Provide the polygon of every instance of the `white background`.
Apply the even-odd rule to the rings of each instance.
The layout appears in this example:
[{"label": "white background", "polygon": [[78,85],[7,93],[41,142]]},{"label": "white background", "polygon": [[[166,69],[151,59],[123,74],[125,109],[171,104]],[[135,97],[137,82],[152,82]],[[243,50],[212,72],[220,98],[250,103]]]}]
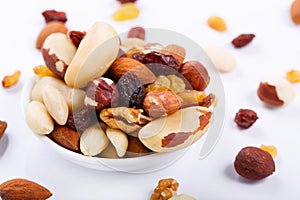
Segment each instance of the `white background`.
[{"label": "white background", "polygon": [[[288,13],[292,0],[254,0],[250,1],[238,0],[186,0],[182,1],[166,0],[138,0],[137,5],[140,10],[139,18],[124,22],[114,22],[110,16],[120,6],[116,0],[100,0],[96,1],[70,0],[16,1],[10,0],[0,7],[1,30],[0,35],[1,42],[0,77],[21,69],[22,74],[19,84],[9,89],[0,88],[0,120],[8,121],[8,128],[0,143],[0,182],[13,178],[21,177],[36,181],[50,189],[54,196],[50,199],[125,199],[140,200],[149,198],[159,179],[173,177],[180,183],[179,192],[188,194],[200,200],[248,200],[252,199],[261,200],[265,199],[280,200],[284,199],[295,200],[300,198],[299,183],[300,172],[299,149],[300,111],[299,98],[300,86],[294,85],[297,95],[294,101],[287,106],[276,109],[267,108],[259,101],[256,92],[260,80],[265,76],[284,77],[286,72],[292,69],[300,69],[300,27],[292,23]],[[35,137],[26,126],[22,114],[20,100],[22,88],[32,72],[33,67],[43,63],[40,52],[35,49],[35,41],[39,32],[44,25],[44,20],[41,14],[45,9],[54,9],[66,12],[68,17],[67,26],[71,29],[83,30],[96,21],[107,21],[119,32],[127,31],[131,27],[138,25],[151,28],[165,28],[185,34],[200,45],[214,44],[225,46],[236,58],[238,67],[234,72],[221,75],[225,89],[227,110],[222,136],[213,152],[203,160],[198,159],[200,143],[195,145],[175,164],[160,171],[148,174],[132,174],[96,171],[79,166],[64,160]],[[246,181],[238,176],[233,169],[233,163],[235,156],[241,148],[249,145],[258,146],[262,144],[272,144],[278,148],[278,155],[276,159],[276,172],[267,179],[257,182]],[[250,108],[255,110],[260,118],[249,130],[239,130],[233,121],[234,115],[241,108]],[[228,30],[222,33],[214,31],[207,26],[206,21],[210,15],[220,15],[227,21]],[[254,33],[256,36],[251,44],[241,49],[234,49],[230,43],[232,39],[242,33]]]}]

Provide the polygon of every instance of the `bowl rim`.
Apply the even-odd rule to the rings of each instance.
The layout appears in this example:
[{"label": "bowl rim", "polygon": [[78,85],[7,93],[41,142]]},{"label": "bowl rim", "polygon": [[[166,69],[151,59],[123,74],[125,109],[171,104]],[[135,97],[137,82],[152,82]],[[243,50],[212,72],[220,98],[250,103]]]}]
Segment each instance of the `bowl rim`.
[{"label": "bowl rim", "polygon": [[[213,79],[215,85],[209,84],[208,91],[213,91],[214,94],[217,94],[218,102],[218,107],[213,108],[214,118],[209,128],[203,137],[205,149],[200,150],[206,152],[205,156],[200,157],[200,159],[204,159],[213,149],[217,143],[221,135],[225,119],[225,93],[224,88],[220,74],[217,70],[212,61],[201,46],[196,42],[184,35],[180,33],[165,29],[149,28],[145,28],[147,32],[147,42],[151,43],[155,38],[154,42],[164,44],[175,44],[186,48],[187,60],[199,60],[207,69],[211,77],[211,83]],[[52,141],[49,137],[35,133],[27,126],[34,135],[44,142],[48,144],[63,157],[80,165],[90,165],[89,168],[99,169],[105,171],[123,171],[122,169],[114,169],[110,166],[103,165],[103,162],[100,162],[103,166],[90,166],[96,164],[100,163],[96,161],[104,161],[111,164],[125,164],[129,162],[137,162],[148,161],[152,159],[156,159],[175,155],[177,159],[174,159],[166,164],[161,165],[155,169],[151,169],[150,171],[158,170],[172,164],[180,158],[192,145],[183,149],[172,152],[164,153],[152,153],[147,155],[136,157],[117,158],[117,159],[112,158],[90,157],[84,155],[67,149]],[[35,81],[39,76],[32,74],[26,82],[21,95],[21,101],[23,116],[25,120],[25,110],[27,105],[30,101],[30,91],[31,91]],[[128,31],[118,34],[121,40],[126,38]],[[125,170],[125,171],[134,172],[139,171],[139,169]],[[220,121],[216,125],[216,119]],[[213,136],[207,137],[210,133]],[[80,160],[82,162],[76,162],[76,160]]]}]

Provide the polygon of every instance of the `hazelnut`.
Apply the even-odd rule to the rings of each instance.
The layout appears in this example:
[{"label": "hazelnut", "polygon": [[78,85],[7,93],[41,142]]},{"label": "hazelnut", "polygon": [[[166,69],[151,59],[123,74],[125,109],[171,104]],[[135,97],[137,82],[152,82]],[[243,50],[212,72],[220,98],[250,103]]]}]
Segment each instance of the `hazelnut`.
[{"label": "hazelnut", "polygon": [[147,93],[143,101],[143,109],[147,112],[150,117],[157,118],[162,116],[169,115],[175,112],[181,108],[181,98],[177,96],[174,92],[170,91],[152,91]]},{"label": "hazelnut", "polygon": [[234,167],[237,173],[241,176],[247,179],[252,180],[259,180],[267,177],[271,175],[275,172],[275,166],[274,161],[271,155],[267,152],[259,148],[255,147],[246,147],[242,149],[241,149],[239,153],[237,155],[234,162]]},{"label": "hazelnut", "polygon": [[295,95],[295,92],[292,85],[285,79],[281,78],[272,78],[268,77],[270,78],[266,78],[260,82],[259,89],[258,87],[257,94],[258,96],[261,101],[270,106],[281,106],[290,102],[294,99]]},{"label": "hazelnut", "polygon": [[93,80],[89,82],[86,91],[86,95],[84,101],[84,103],[87,107],[98,110],[103,110],[101,109],[109,107],[111,106],[112,96],[114,90],[116,86],[114,82],[110,79],[101,77]]},{"label": "hazelnut", "polygon": [[45,63],[51,71],[61,79],[63,79],[66,71],[69,64],[73,58],[76,52],[76,48],[74,44],[72,42],[65,34],[59,33],[54,33],[49,36],[48,36],[43,45],[42,49],[42,53]]},{"label": "hazelnut", "polygon": [[290,15],[292,20],[294,24],[300,24],[300,0],[294,0],[292,4],[291,3],[290,11]]},{"label": "hazelnut", "polygon": [[207,70],[206,69],[200,62],[196,61],[187,61],[189,62],[185,62],[180,69],[180,72],[188,81],[194,90],[203,91],[208,85],[210,81],[210,77]]}]

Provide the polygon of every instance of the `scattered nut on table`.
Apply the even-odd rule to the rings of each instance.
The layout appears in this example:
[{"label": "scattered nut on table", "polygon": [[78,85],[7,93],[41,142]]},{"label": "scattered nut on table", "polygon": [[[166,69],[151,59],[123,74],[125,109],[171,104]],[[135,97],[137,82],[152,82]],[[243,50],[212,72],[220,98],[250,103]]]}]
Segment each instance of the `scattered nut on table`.
[{"label": "scattered nut on table", "polygon": [[221,72],[229,72],[234,70],[237,66],[236,61],[234,57],[228,50],[223,47],[215,45],[212,45],[205,47],[205,51],[210,59],[211,59],[217,70],[218,70]]},{"label": "scattered nut on table", "polygon": [[250,146],[248,147],[244,147],[244,148],[240,150],[235,159],[234,163],[234,167],[237,173],[241,176],[247,179],[252,180],[260,180],[265,178],[271,175],[275,172],[275,164],[271,154],[259,148]]},{"label": "scattered nut on table", "polygon": [[295,98],[295,91],[292,85],[286,79],[280,78],[267,77],[260,82],[257,92],[257,94],[260,100],[267,105],[272,106],[278,107],[289,103]]},{"label": "scattered nut on table", "polygon": [[33,181],[22,178],[13,178],[15,179],[11,179],[4,182],[0,185],[0,197],[4,200],[15,200],[19,199],[26,200],[31,200],[36,199],[45,200],[51,197],[52,195],[51,191],[43,186]]},{"label": "scattered nut on table", "polygon": [[0,140],[4,134],[7,127],[7,122],[3,121],[0,120]]},{"label": "scattered nut on table", "polygon": [[291,3],[290,12],[291,18],[295,25],[296,24],[300,24],[300,0],[294,0],[292,4]]},{"label": "scattered nut on table", "polygon": [[163,179],[159,180],[158,184],[154,190],[152,196],[151,194],[150,200],[196,200],[196,199],[192,197],[185,194],[182,194],[178,195],[177,192],[179,185],[179,183],[173,178],[165,178],[167,179]]}]

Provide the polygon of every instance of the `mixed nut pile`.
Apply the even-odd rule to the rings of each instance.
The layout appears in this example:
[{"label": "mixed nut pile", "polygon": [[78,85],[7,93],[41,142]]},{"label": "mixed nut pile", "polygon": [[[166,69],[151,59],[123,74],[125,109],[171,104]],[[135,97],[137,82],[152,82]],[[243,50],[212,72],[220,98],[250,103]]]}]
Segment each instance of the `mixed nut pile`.
[{"label": "mixed nut pile", "polygon": [[198,61],[186,61],[186,53],[183,47],[173,44],[165,46],[157,43],[145,43],[145,30],[141,27],[134,27],[128,33],[127,38],[122,41],[112,26],[103,22],[96,22],[87,31],[65,31],[66,27],[62,29],[48,29],[49,23],[57,23],[60,27],[66,22],[66,17],[60,12],[50,10],[43,13],[46,24],[37,40],[37,44],[41,43],[40,38],[44,38],[42,44],[35,46],[40,49],[46,65],[37,67],[33,70],[38,75],[30,94],[30,101],[26,109],[26,121],[29,127],[36,133],[46,135],[60,145],[70,150],[89,156],[97,156],[110,158],[140,156],[152,152],[169,152],[184,148],[199,140],[209,128],[213,117],[211,106],[215,100],[215,96],[204,92],[210,81],[210,77],[205,67]]}]

